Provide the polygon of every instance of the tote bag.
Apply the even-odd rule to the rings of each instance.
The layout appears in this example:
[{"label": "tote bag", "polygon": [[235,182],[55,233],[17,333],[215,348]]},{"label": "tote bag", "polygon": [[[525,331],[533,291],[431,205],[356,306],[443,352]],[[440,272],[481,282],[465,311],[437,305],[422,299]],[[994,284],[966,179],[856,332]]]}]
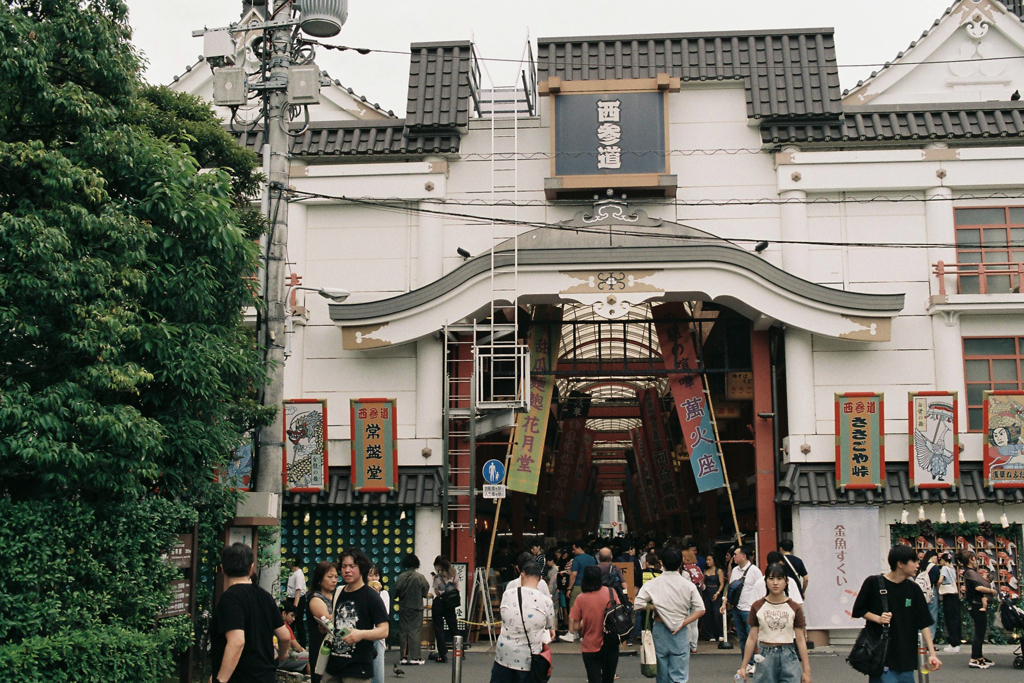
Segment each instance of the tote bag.
[{"label": "tote bag", "polygon": [[641,665],[641,674],[647,678],[656,678],[657,674],[657,658],[651,628],[651,610],[648,608],[645,620],[644,630],[642,631],[640,657]]}]

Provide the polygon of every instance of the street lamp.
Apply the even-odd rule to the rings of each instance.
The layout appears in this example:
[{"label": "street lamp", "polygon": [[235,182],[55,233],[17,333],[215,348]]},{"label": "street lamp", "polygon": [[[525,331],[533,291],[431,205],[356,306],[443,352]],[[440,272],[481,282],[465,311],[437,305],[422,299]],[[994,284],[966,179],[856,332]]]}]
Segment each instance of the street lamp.
[{"label": "street lamp", "polygon": [[315,292],[324,298],[336,303],[343,303],[350,295],[350,291],[335,287],[326,287],[318,288],[294,285],[287,290],[285,301],[289,303],[288,314],[286,318],[285,341],[283,356],[286,361],[292,355],[291,340],[296,319],[298,318],[305,324],[306,316],[305,312],[298,314],[290,305],[293,293],[299,290]]}]

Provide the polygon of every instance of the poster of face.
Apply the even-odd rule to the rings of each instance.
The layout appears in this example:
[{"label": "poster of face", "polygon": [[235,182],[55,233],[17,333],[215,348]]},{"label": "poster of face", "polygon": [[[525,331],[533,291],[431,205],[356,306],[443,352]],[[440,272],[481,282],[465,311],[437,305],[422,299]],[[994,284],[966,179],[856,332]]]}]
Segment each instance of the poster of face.
[{"label": "poster of face", "polygon": [[284,453],[283,457],[285,488],[292,492],[318,492],[327,488],[328,474],[327,431],[327,409],[326,400],[312,399],[295,399],[284,402]]},{"label": "poster of face", "polygon": [[1007,593],[1014,599],[1020,598],[1020,590],[1018,565],[1019,553],[1018,544],[1013,539],[1018,537],[1019,529],[1012,527],[1006,530],[995,529],[993,534],[966,535],[951,533],[940,533],[933,536],[917,536],[909,534],[897,537],[894,542],[915,548],[920,556],[928,549],[934,549],[940,554],[947,551],[954,555],[958,552],[968,550],[976,553],[978,570],[983,573],[998,591]]},{"label": "poster of face", "polygon": [[959,477],[958,405],[956,392],[920,392],[909,394],[909,411],[908,422],[910,433],[909,447],[910,485],[920,488],[951,488],[957,485]]},{"label": "poster of face", "polygon": [[1021,442],[1022,429],[1024,429],[1024,391],[985,391],[983,406],[985,443],[984,458],[984,472],[985,484],[998,488],[1015,488],[1024,487],[1024,446]]}]

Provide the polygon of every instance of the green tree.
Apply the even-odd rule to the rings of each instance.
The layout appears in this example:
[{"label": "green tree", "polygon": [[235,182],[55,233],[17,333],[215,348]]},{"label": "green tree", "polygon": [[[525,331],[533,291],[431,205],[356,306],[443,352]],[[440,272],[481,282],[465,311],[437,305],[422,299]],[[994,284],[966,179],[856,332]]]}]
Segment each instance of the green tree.
[{"label": "green tree", "polygon": [[10,0],[0,7],[0,671],[20,673],[18,680],[159,680],[172,672],[173,657],[192,637],[183,618],[154,622],[168,598],[167,583],[177,572],[160,559],[177,533],[201,522],[207,556],[216,549],[213,533],[231,514],[235,495],[213,482],[213,471],[224,464],[245,430],[269,419],[254,398],[264,376],[261,355],[241,318],[244,308],[257,304],[251,275],[257,271],[260,216],[246,204],[258,186],[257,160],[222,130],[207,106],[197,99],[142,85],[139,56],[131,45],[126,6],[119,0]]}]

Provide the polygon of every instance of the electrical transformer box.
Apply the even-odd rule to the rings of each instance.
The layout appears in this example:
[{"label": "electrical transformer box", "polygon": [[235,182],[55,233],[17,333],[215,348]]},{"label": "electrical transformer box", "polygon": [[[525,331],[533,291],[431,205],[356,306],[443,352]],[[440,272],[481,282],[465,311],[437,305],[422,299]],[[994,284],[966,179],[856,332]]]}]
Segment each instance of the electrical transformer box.
[{"label": "electrical transformer box", "polygon": [[246,75],[244,69],[237,67],[221,67],[214,70],[213,89],[214,103],[219,106],[235,107],[244,105],[247,101],[246,84]]},{"label": "electrical transformer box", "polygon": [[292,105],[303,105],[320,104],[320,75],[319,68],[315,65],[290,66],[288,71],[287,102]]}]

